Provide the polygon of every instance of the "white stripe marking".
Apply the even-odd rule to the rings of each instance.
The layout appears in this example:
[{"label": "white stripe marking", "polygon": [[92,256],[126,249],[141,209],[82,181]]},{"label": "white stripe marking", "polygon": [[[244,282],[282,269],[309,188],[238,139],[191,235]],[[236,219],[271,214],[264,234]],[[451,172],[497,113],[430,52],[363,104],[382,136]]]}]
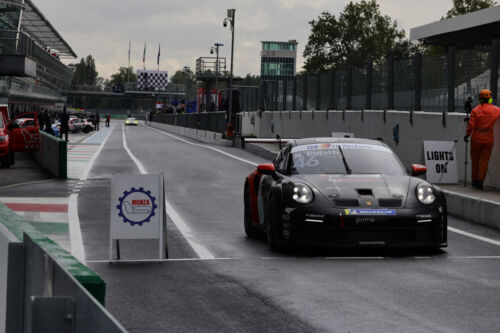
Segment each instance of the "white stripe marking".
[{"label": "white stripe marking", "polygon": [[147,127],[161,134],[169,136],[183,142],[191,145],[200,147],[208,149],[215,151],[232,158],[248,164],[253,166],[257,166],[259,164],[239,157],[226,152],[221,150],[207,145],[194,143],[178,137],[169,133],[164,132],[152,127],[144,125]]},{"label": "white stripe marking", "polygon": [[205,261],[228,260],[241,260],[241,258],[174,258],[172,259],[148,259],[126,260],[87,260],[86,263],[124,263],[145,262],[182,262],[201,261]]},{"label": "white stripe marking", "polygon": [[69,232],[71,247],[71,254],[81,262],[85,262],[85,253],[78,214],[78,194],[72,194],[69,196],[68,207],[68,214]]},{"label": "white stripe marking", "polygon": [[68,223],[68,213],[56,212],[48,212],[26,211],[15,211],[16,214],[24,218],[25,220],[33,222],[47,222],[64,223]]},{"label": "white stripe marking", "polygon": [[[188,243],[192,248],[199,258],[204,259],[214,259],[215,257],[209,250],[198,242],[192,234],[191,230],[185,222],[179,215],[169,202],[165,198],[165,206],[166,212],[169,217],[179,230]],[[142,164],[132,153],[128,147],[126,141],[125,131],[125,127],[126,126],[122,125],[122,131],[123,145],[126,151],[131,158],[134,162],[139,170],[141,174],[147,174],[146,170]]]},{"label": "white stripe marking", "polygon": [[477,235],[471,233],[455,228],[448,226],[448,230],[459,234],[473,238],[479,240],[492,244],[500,246],[500,242],[492,239]]},{"label": "white stripe marking", "polygon": [[0,202],[9,203],[18,203],[39,204],[59,204],[64,205],[68,203],[67,198],[54,198],[46,197],[48,198],[40,197],[36,198],[32,197],[0,197]]},{"label": "white stripe marking", "polygon": [[125,128],[123,124],[122,125],[122,132],[123,144],[124,148],[128,154],[134,162],[139,170],[140,173],[143,174],[147,174],[147,172],[145,168],[142,164],[132,153],[128,147],[126,140],[125,133]]},{"label": "white stripe marking", "polygon": [[108,132],[104,140],[101,144],[92,158],[87,165],[80,178],[80,180],[87,180],[90,171],[101,151],[111,134],[115,126],[113,125]]}]

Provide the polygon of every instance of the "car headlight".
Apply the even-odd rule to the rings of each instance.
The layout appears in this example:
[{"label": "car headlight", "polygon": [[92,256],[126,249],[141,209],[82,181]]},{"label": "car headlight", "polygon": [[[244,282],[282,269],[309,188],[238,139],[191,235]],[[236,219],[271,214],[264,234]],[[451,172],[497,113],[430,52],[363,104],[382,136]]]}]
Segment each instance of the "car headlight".
[{"label": "car headlight", "polygon": [[306,185],[301,183],[296,183],[293,188],[293,192],[292,196],[293,200],[299,203],[303,204],[307,204],[313,201],[313,193],[311,189]]},{"label": "car headlight", "polygon": [[435,199],[434,191],[433,190],[432,186],[422,183],[416,186],[416,194],[419,201],[424,204],[428,205],[434,203]]}]

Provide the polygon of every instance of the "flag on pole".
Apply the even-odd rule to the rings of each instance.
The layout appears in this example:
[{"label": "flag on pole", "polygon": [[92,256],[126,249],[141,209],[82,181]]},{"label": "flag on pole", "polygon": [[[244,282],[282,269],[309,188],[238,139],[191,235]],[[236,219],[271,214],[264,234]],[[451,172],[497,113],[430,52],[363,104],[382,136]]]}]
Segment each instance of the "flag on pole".
[{"label": "flag on pole", "polygon": [[159,71],[160,59],[160,42],[159,45],[157,60],[158,69]]},{"label": "flag on pole", "polygon": [[131,47],[131,41],[129,41],[128,57],[128,67],[130,67],[130,63]]},{"label": "flag on pole", "polygon": [[144,44],[143,59],[143,67],[145,70],[145,65],[146,49],[146,43]]}]

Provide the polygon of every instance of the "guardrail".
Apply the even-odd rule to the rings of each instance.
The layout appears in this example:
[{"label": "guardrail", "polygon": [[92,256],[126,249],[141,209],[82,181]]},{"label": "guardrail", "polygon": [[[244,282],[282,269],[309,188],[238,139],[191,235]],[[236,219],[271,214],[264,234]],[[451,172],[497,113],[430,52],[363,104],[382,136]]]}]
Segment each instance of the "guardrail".
[{"label": "guardrail", "polygon": [[175,114],[161,114],[153,116],[153,121],[171,125],[190,128],[203,130],[222,134],[225,132],[226,120],[226,112],[208,112],[204,113]]},{"label": "guardrail", "polygon": [[99,276],[38,231],[37,229],[0,203],[0,333],[7,332],[19,333],[24,332],[127,332],[103,306],[105,297],[105,283]]}]

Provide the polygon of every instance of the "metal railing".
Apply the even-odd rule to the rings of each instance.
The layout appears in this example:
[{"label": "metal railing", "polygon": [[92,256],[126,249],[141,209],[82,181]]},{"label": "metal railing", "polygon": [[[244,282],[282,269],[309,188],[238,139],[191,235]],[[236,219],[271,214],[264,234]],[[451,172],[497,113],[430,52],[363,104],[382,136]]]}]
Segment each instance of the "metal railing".
[{"label": "metal railing", "polygon": [[226,58],[222,57],[218,57],[218,67],[217,64],[217,57],[201,57],[196,59],[196,79],[200,79],[208,77],[215,78],[216,71],[218,71],[218,77],[222,77],[226,71]]},{"label": "metal railing", "polygon": [[491,46],[467,50],[460,50],[450,47],[446,53],[435,55],[423,55],[419,54],[407,59],[399,59],[389,56],[381,61],[362,68],[346,67],[313,75],[300,75],[289,81],[262,81],[258,94],[251,90],[240,89],[241,100],[251,99],[242,105],[242,111],[266,110],[271,111],[294,110],[394,110],[447,112],[463,111],[464,103],[468,96],[476,97],[481,89],[492,89],[495,104],[500,94],[499,80],[500,42],[494,39]]},{"label": "metal railing", "polygon": [[224,133],[226,125],[226,112],[207,112],[205,113],[174,114],[159,114],[153,116],[153,121],[171,125],[203,130],[218,133]]}]

